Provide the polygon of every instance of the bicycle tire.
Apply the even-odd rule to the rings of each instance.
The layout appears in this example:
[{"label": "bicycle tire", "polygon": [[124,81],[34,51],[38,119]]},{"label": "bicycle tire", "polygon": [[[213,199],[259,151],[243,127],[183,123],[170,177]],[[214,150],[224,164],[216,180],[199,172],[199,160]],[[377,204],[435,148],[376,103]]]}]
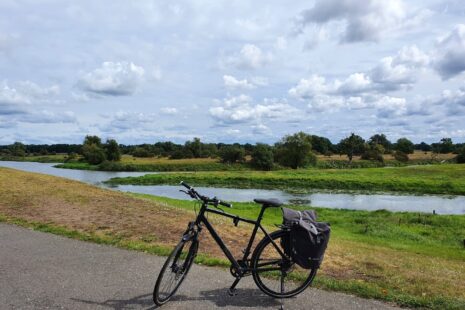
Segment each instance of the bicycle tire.
[{"label": "bicycle tire", "polygon": [[[269,238],[265,236],[257,245],[253,253],[251,261],[252,273],[254,281],[259,289],[266,294],[275,298],[289,298],[297,295],[305,290],[312,282],[317,272],[317,268],[305,269],[301,268],[289,259],[282,256],[277,250]],[[284,254],[281,239],[289,233],[281,229],[270,234],[271,238]],[[269,271],[260,271],[259,267],[263,267],[265,264],[269,264],[282,271],[271,272]],[[285,279],[287,282],[286,286],[295,285],[290,291],[283,291]],[[278,284],[279,290],[272,288],[276,283],[277,275],[280,280]]]},{"label": "bicycle tire", "polygon": [[[198,242],[195,237],[194,237],[189,240],[181,240],[168,257],[161,270],[156,281],[153,293],[153,300],[156,305],[160,306],[169,301],[179,288],[187,275],[192,265],[198,250]],[[167,278],[167,276],[174,276],[177,282],[173,286],[168,288],[163,285],[163,280]],[[183,251],[186,247],[186,244],[189,248],[185,254],[185,258],[183,261]],[[179,269],[180,265],[177,264],[181,261],[183,266]],[[161,290],[166,289],[166,292]]]}]

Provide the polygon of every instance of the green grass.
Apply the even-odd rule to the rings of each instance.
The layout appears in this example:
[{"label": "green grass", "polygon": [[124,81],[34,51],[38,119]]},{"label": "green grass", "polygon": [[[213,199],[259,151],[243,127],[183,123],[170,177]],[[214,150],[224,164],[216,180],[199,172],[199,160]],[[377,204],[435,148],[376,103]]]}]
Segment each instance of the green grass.
[{"label": "green grass", "polygon": [[[319,218],[331,224],[333,233],[342,239],[377,245],[381,245],[398,250],[405,250],[438,257],[465,260],[465,249],[463,243],[465,236],[465,215],[439,215],[405,212],[392,212],[384,210],[373,211],[334,209],[312,207],[317,213]],[[227,212],[251,219],[256,219],[260,210],[260,205],[253,203],[244,203],[234,202],[233,208],[221,208]],[[144,194],[129,193],[131,196],[141,198],[187,210],[192,210],[193,205],[192,201],[181,200]],[[282,213],[280,208],[271,208],[266,211],[263,224],[270,229],[274,229],[276,224],[282,223]],[[308,209],[308,206],[286,206],[294,209],[301,210]]]},{"label": "green grass", "polygon": [[63,163],[68,155],[62,154],[58,154],[56,155],[43,155],[19,157],[20,156],[0,156],[0,161],[12,161],[31,162],[52,163]]},{"label": "green grass", "polygon": [[253,188],[294,190],[325,189],[381,191],[432,194],[452,194],[461,195],[465,194],[465,165],[453,164],[443,164],[445,165],[417,166],[382,168],[350,169],[315,169],[283,170],[266,172],[252,171],[227,171],[183,173],[150,174],[139,177],[113,178],[107,183],[118,184],[149,185],[178,184],[180,180],[199,186],[210,186],[240,188]]},{"label": "green grass", "polygon": [[89,170],[112,171],[134,171],[147,172],[151,171],[155,172],[178,171],[235,171],[250,170],[250,167],[246,164],[234,164],[230,165],[217,162],[179,162],[176,160],[160,163],[144,163],[106,162],[99,165],[91,165],[87,163],[79,162],[69,163],[65,163],[57,165],[54,167],[68,169]]}]

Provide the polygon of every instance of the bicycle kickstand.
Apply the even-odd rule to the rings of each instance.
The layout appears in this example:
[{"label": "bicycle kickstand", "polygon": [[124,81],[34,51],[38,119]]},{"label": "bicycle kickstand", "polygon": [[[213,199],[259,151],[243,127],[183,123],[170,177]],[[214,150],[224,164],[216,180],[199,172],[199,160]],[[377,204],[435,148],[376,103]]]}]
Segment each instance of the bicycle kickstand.
[{"label": "bicycle kickstand", "polygon": [[231,286],[228,290],[228,294],[231,296],[233,296],[237,295],[236,288],[237,285],[241,279],[241,277],[237,277]]}]

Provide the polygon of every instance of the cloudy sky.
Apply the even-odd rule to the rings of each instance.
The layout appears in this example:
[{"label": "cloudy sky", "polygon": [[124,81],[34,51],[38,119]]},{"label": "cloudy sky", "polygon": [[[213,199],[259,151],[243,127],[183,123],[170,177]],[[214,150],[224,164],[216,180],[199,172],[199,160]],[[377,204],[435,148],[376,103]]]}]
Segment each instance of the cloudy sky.
[{"label": "cloudy sky", "polygon": [[383,132],[392,140],[405,136],[417,142],[431,142],[450,136],[457,142],[465,142],[465,2],[461,0],[405,0],[227,1],[126,1],[0,0],[0,145],[20,141],[27,143],[79,143],[87,133],[114,138],[123,143],[138,143],[168,140],[180,142],[196,137],[208,142],[274,142],[284,135],[300,131],[326,136],[335,142],[353,131],[367,138],[374,133]]}]

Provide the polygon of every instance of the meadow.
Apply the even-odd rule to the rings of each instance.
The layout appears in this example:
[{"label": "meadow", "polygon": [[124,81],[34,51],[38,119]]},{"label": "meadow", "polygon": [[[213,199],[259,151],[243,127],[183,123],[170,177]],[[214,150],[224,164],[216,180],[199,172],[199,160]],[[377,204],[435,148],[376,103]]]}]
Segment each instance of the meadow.
[{"label": "meadow", "polygon": [[242,188],[279,189],[290,191],[303,191],[311,189],[357,190],[397,192],[427,194],[452,194],[461,195],[465,194],[465,165],[455,164],[444,164],[440,165],[432,165],[355,169],[314,169],[282,170],[265,172],[259,171],[219,171],[209,172],[148,174],[140,177],[114,178],[107,182],[115,184],[152,185],[168,184],[177,185],[180,180],[200,186],[214,186],[219,187]]},{"label": "meadow", "polygon": [[[465,305],[465,216],[410,213],[395,213],[384,211],[372,212],[316,208],[320,220],[330,222],[332,227],[332,237],[323,265],[314,283],[315,287],[346,292],[365,297],[391,301],[403,306],[439,309],[463,309]],[[61,178],[0,168],[0,221],[23,226],[68,237],[95,242],[166,256],[170,249],[179,239],[187,224],[195,215],[193,202],[145,195],[121,193]],[[246,245],[232,243],[236,239],[243,240],[252,227],[241,223],[237,228],[227,219],[212,215],[211,219],[227,243],[233,245],[233,253],[238,253]],[[223,255],[206,234],[202,238],[201,253],[196,262],[201,264],[227,266]],[[254,219],[260,209],[254,203],[234,203],[234,207],[226,211]],[[271,231],[282,221],[280,211],[276,209],[267,211],[264,223]]]}]

